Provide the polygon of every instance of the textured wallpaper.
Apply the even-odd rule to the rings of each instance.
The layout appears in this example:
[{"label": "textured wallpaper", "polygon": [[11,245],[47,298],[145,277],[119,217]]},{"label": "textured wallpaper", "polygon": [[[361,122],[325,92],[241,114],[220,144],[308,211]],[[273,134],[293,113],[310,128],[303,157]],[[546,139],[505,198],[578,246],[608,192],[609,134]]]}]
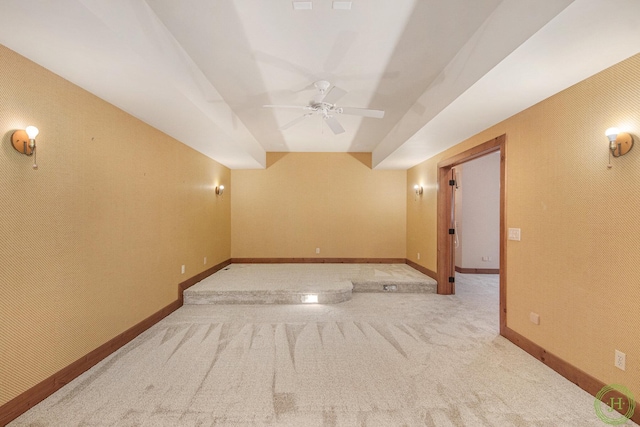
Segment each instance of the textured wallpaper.
[{"label": "textured wallpaper", "polygon": [[[178,283],[230,257],[230,174],[228,169],[0,45],[0,266],[0,406],[177,299]],[[31,169],[32,159],[15,151],[10,144],[11,132],[35,124],[40,130],[37,153],[39,170]],[[215,196],[213,189],[219,182],[227,187],[223,198]]]},{"label": "textured wallpaper", "polygon": [[371,170],[371,153],[268,153],[266,170],[232,170],[232,181],[236,191],[232,203],[232,256],[236,258],[255,257],[266,258],[405,258],[406,242],[406,171]]},{"label": "textured wallpaper", "polygon": [[[408,201],[408,258],[432,269],[436,268],[435,182],[438,162],[502,134],[507,136],[506,184],[507,188],[506,215],[507,227],[521,228],[522,240],[507,242],[507,325],[552,353],[607,384],[614,383],[625,384],[636,396],[640,395],[640,314],[638,307],[640,296],[640,150],[635,146],[627,156],[612,159],[613,168],[608,168],[608,141],[604,134],[607,128],[616,126],[635,135],[636,144],[640,144],[640,54],[610,68],[547,99],[408,171],[408,182],[425,182],[425,202],[418,206]],[[626,352],[626,372],[614,367],[614,349]],[[528,320],[531,312],[540,314],[540,325],[535,325]],[[414,256],[421,250],[424,259],[417,261]]]}]

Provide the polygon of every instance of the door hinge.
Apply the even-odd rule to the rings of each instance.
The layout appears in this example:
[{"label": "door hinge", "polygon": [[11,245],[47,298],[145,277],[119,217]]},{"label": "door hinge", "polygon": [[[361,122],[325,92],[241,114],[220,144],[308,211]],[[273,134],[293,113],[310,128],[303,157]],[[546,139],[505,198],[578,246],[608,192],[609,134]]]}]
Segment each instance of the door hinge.
[{"label": "door hinge", "polygon": [[455,283],[455,277],[449,277],[449,283]]},{"label": "door hinge", "polygon": [[451,179],[450,181],[449,179],[449,184],[450,186],[454,186],[456,185],[456,181],[455,179]]},{"label": "door hinge", "polygon": [[454,228],[450,228],[449,230],[449,234],[452,235],[456,234],[455,233],[455,229]]}]

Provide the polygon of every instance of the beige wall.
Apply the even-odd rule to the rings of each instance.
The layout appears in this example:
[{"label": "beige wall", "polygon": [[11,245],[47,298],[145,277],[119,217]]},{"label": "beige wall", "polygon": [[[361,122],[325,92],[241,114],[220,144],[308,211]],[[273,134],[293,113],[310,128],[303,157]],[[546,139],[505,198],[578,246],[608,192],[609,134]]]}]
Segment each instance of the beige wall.
[{"label": "beige wall", "polygon": [[[640,140],[640,56],[635,56],[524,111],[408,171],[407,183],[420,182],[428,189],[419,204],[408,199],[408,257],[430,269],[436,269],[436,168],[439,161],[505,133],[507,137],[507,226],[522,228],[522,242],[509,241],[507,247],[507,326],[603,382],[625,384],[636,396],[640,395],[640,283],[640,151],[637,146],[626,156],[612,161],[614,167],[608,170],[608,142],[603,132],[611,126],[628,128]],[[626,352],[627,364],[625,372],[614,367],[614,348]],[[531,311],[541,314],[539,327],[528,320]],[[423,259],[418,261],[415,254],[422,251]]]},{"label": "beige wall", "polygon": [[[264,170],[233,170],[231,175],[234,194],[232,201],[232,258],[239,258],[314,258],[405,258],[406,195],[406,171],[377,171],[370,168],[371,154],[341,153],[268,153],[267,160],[268,167]],[[320,247],[320,254],[316,254],[315,249]]]},{"label": "beige wall", "polygon": [[429,160],[407,171],[407,188],[413,189],[415,185],[423,186],[423,194],[417,197],[413,191],[411,196],[407,198],[407,243],[406,258],[417,263],[433,272],[437,272],[437,235],[436,231],[437,217],[437,178],[436,157]]},{"label": "beige wall", "polygon": [[[2,134],[0,157],[0,406],[6,402],[177,299],[178,283],[230,257],[230,193],[225,193],[223,200],[212,193],[216,183],[229,183],[229,170],[127,114],[5,48],[0,46],[0,127]],[[31,170],[32,159],[18,153],[10,145],[11,133],[30,124],[39,126],[38,149],[39,170]],[[179,273],[182,264],[186,264],[186,274]]]}]

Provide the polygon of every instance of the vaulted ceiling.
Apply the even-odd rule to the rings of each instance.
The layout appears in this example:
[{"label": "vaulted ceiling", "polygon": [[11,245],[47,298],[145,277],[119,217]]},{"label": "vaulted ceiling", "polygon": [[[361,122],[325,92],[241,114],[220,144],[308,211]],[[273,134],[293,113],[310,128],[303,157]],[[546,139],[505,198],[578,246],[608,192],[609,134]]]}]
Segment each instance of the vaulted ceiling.
[{"label": "vaulted ceiling", "polygon": [[[225,165],[232,168],[264,168],[266,151],[326,152],[372,152],[374,167],[405,169],[587,77],[640,51],[640,0],[355,0],[348,2],[313,0],[301,5],[312,9],[295,10],[293,1],[284,0],[3,0],[0,5],[0,39],[1,43]],[[310,111],[292,108],[264,108],[266,104],[305,106],[318,94],[313,82],[325,80],[346,92],[336,105],[385,110],[383,119],[333,113],[345,131],[335,135],[320,115],[311,115],[285,130],[280,128]]]}]

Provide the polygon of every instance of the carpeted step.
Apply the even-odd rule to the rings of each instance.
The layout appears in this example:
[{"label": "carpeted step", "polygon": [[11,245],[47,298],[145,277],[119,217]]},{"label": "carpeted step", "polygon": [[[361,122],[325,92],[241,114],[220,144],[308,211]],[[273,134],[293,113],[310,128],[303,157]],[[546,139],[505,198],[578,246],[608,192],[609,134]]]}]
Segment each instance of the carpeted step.
[{"label": "carpeted step", "polygon": [[435,281],[421,281],[379,280],[370,280],[366,281],[353,281],[353,292],[363,293],[367,292],[398,293],[436,293],[437,289],[437,285]]},{"label": "carpeted step", "polygon": [[349,281],[329,283],[319,283],[315,285],[305,284],[304,289],[294,288],[239,290],[192,290],[188,289],[184,291],[184,304],[303,304],[307,303],[328,304],[340,303],[351,299],[353,286]]},{"label": "carpeted step", "polygon": [[303,304],[308,303],[331,304],[348,301],[354,292],[419,293],[436,293],[436,281],[404,264],[232,264],[184,291],[184,304]]}]

